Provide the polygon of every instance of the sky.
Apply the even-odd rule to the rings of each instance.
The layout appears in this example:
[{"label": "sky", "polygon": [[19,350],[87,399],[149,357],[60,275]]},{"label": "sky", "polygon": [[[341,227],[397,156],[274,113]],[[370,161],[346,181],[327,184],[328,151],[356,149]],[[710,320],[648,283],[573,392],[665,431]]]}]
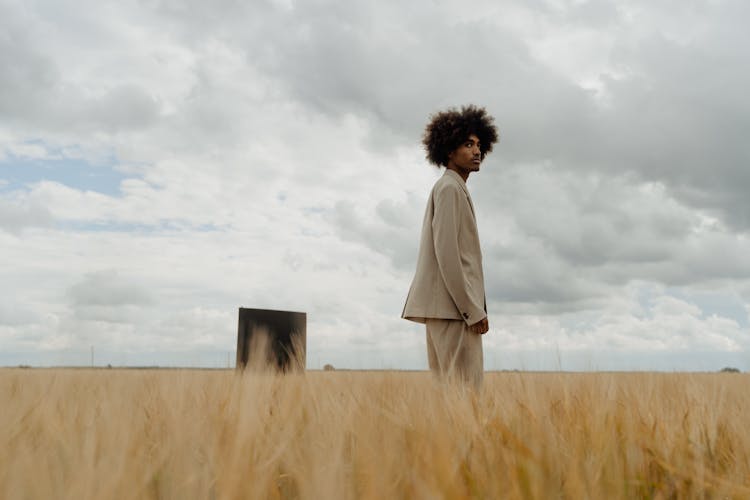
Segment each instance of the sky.
[{"label": "sky", "polygon": [[234,366],[239,306],[307,312],[307,368],[427,369],[424,326],[399,318],[415,267],[422,217],[430,189],[442,172],[426,162],[420,140],[430,114],[450,107],[477,103],[495,117],[501,140],[469,181],[482,245],[490,329],[484,338],[485,369],[715,371],[727,366],[750,370],[750,65],[750,4],[740,0],[541,0],[415,1],[255,0],[0,0],[0,366],[100,365]]}]

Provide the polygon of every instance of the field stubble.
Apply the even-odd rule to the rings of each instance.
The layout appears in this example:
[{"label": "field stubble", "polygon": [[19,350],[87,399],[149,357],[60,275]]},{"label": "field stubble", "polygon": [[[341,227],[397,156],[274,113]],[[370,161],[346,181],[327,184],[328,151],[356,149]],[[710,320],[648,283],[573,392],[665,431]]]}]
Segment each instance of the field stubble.
[{"label": "field stubble", "polygon": [[293,498],[316,499],[366,498],[750,498],[749,376],[742,374],[570,373],[487,373],[481,395],[437,383],[425,372],[319,372],[282,376],[226,371],[170,370],[0,370],[0,499],[188,499]]}]

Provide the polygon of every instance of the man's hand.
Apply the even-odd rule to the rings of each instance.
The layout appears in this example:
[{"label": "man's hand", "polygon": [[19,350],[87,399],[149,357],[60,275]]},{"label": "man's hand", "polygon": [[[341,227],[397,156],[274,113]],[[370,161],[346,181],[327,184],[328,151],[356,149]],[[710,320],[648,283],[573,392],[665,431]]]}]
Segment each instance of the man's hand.
[{"label": "man's hand", "polygon": [[486,317],[474,324],[473,324],[468,327],[471,332],[478,334],[485,334],[489,329],[488,317]]}]

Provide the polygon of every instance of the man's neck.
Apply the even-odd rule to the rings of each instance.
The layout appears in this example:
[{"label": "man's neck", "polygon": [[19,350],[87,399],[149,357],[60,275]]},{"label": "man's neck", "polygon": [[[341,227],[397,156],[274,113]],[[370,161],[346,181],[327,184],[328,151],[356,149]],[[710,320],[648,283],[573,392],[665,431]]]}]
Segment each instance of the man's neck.
[{"label": "man's neck", "polygon": [[449,163],[446,167],[447,169],[452,170],[458,174],[463,180],[466,184],[468,177],[471,172],[470,170],[459,167],[454,164],[449,162]]}]

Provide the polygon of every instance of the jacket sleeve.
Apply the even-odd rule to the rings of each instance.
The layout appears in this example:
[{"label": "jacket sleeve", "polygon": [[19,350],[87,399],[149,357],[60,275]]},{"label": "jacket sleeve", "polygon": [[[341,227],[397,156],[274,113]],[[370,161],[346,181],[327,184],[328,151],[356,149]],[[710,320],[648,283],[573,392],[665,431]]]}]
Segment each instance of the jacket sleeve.
[{"label": "jacket sleeve", "polygon": [[450,184],[446,184],[434,192],[434,213],[432,224],[435,254],[437,259],[440,274],[453,301],[467,325],[473,325],[487,316],[482,304],[475,304],[471,299],[467,289],[469,285],[462,268],[459,244],[459,233],[462,210],[469,210],[465,195],[459,187]]}]

